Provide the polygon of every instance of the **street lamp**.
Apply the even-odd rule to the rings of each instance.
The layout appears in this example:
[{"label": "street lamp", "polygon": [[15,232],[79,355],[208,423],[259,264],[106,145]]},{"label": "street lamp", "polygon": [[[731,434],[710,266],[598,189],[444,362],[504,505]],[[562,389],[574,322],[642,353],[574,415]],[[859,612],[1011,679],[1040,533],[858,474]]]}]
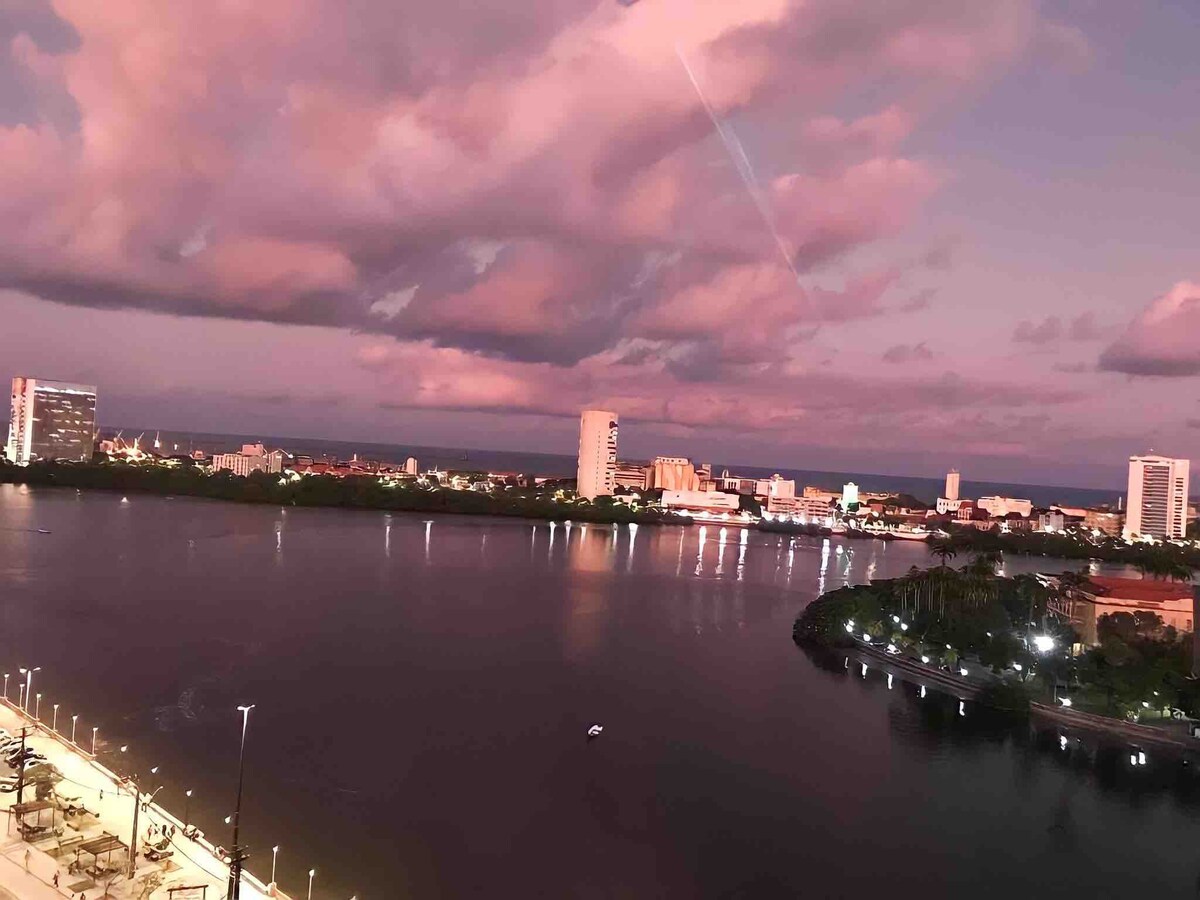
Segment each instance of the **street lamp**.
[{"label": "street lamp", "polygon": [[57,732],[57,716],[60,705],[56,703],[53,706],[52,727],[52,731]]},{"label": "street lamp", "polygon": [[244,755],[249,714],[255,705],[251,704],[236,707],[243,715],[243,725],[239,757],[239,771],[237,795],[233,820],[232,858],[230,868],[230,879],[226,900],[240,900],[240,886],[242,863],[246,855],[239,843],[240,811],[244,779]]},{"label": "street lamp", "polygon": [[276,865],[278,852],[280,848],[278,844],[272,847],[272,864],[271,877],[270,881],[273,886],[276,882]]},{"label": "street lamp", "polygon": [[36,694],[35,711],[35,719],[40,720],[40,702],[42,695],[40,692]]},{"label": "street lamp", "polygon": [[28,700],[32,695],[32,677],[35,672],[41,671],[41,666],[37,667],[23,667],[19,669],[20,673],[26,675],[25,698],[25,711],[28,712],[27,707]]},{"label": "street lamp", "polygon": [[76,726],[78,717],[77,713],[72,716],[72,722],[71,743],[75,745],[76,735]]},{"label": "street lamp", "polygon": [[307,900],[312,900],[312,891],[313,879],[315,875],[315,869],[310,869],[309,873],[308,891]]},{"label": "street lamp", "polygon": [[93,730],[92,744],[92,755],[95,756],[96,754],[96,742],[98,730],[98,726],[94,726],[92,730]]},{"label": "street lamp", "polygon": [[184,831],[185,835],[187,834],[190,817],[189,813],[190,809],[190,799],[193,793],[191,789],[185,790]]},{"label": "street lamp", "polygon": [[7,692],[8,688],[8,681],[11,673],[4,673],[3,693],[3,697],[6,701],[8,698]]},{"label": "street lamp", "polygon": [[18,708],[23,710],[25,707],[24,700],[25,686],[23,683],[19,685],[19,691]]}]

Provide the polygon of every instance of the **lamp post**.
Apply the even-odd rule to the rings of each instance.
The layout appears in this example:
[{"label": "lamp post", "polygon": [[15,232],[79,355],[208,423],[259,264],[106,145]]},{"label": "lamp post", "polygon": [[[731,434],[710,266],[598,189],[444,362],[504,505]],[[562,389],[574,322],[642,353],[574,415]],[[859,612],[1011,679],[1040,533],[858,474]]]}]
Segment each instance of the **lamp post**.
[{"label": "lamp post", "polygon": [[92,744],[92,755],[95,756],[96,754],[96,742],[98,730],[98,726],[94,726],[92,730],[93,730]]},{"label": "lamp post", "polygon": [[8,688],[8,681],[11,673],[4,673],[3,694],[3,699],[7,700],[8,698],[7,692]]},{"label": "lamp post", "polygon": [[57,732],[57,716],[60,704],[53,704],[52,727],[52,731]]},{"label": "lamp post", "polygon": [[233,836],[229,885],[227,893],[227,900],[240,900],[240,885],[242,864],[247,855],[239,843],[240,811],[244,779],[244,755],[249,714],[255,705],[237,706],[238,711],[243,714],[243,725],[239,757],[239,766],[238,785],[235,809],[233,816]]},{"label": "lamp post", "polygon": [[193,793],[191,789],[185,790],[184,828],[184,834],[187,834],[190,817],[190,799]]},{"label": "lamp post", "polygon": [[280,848],[278,844],[272,847],[272,864],[271,877],[270,881],[273,886],[276,882],[276,865],[278,852]]},{"label": "lamp post", "polygon": [[29,700],[32,695],[32,677],[35,672],[41,671],[41,666],[37,667],[23,667],[19,669],[20,673],[26,675],[25,696],[25,706],[23,707],[28,713],[27,705]]},{"label": "lamp post", "polygon": [[75,745],[76,737],[76,728],[78,716],[77,714],[71,716],[72,722],[71,743]]},{"label": "lamp post", "polygon": [[19,689],[18,708],[24,710],[24,696],[25,686],[23,683],[19,683]]},{"label": "lamp post", "polygon": [[35,709],[35,719],[40,720],[40,702],[42,695],[40,692],[36,694]]},{"label": "lamp post", "polygon": [[312,889],[313,881],[315,874],[315,869],[310,869],[309,873],[308,892],[307,896],[307,900],[312,900]]}]

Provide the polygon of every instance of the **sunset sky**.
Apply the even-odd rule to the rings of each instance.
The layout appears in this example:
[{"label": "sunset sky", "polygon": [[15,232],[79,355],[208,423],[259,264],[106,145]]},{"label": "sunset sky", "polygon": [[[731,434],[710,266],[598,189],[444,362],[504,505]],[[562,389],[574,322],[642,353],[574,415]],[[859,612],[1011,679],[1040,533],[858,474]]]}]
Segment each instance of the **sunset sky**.
[{"label": "sunset sky", "polygon": [[[955,464],[969,477],[1112,486],[1132,451],[1200,457],[1200,3],[1103,0],[870,0],[461,0],[428,4],[377,0],[0,0],[0,372],[97,383],[101,424],[573,453],[580,408],[599,405],[621,414],[622,455],[676,454],[777,467],[936,474]],[[682,62],[686,60],[727,139],[723,143]]]}]

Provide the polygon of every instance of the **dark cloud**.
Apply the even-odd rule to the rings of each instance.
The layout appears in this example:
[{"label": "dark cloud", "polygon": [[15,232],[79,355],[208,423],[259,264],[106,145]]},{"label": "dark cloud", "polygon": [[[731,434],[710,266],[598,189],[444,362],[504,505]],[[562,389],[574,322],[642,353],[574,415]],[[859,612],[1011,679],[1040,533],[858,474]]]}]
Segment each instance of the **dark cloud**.
[{"label": "dark cloud", "polygon": [[1036,345],[1045,345],[1055,342],[1061,338],[1064,332],[1062,320],[1057,316],[1051,316],[1036,324],[1027,320],[1021,321],[1016,327],[1013,334],[1012,341],[1019,343],[1028,343]]},{"label": "dark cloud", "polygon": [[899,364],[931,360],[934,355],[924,341],[913,344],[900,344],[889,347],[882,355],[882,360],[888,363]]}]

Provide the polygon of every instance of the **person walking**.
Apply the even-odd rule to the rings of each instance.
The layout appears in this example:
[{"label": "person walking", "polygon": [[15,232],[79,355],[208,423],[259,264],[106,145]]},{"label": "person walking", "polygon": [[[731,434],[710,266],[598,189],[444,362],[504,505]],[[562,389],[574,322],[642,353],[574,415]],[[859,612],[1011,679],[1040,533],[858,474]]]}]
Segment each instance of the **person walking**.
[{"label": "person walking", "polygon": [[52,883],[55,888],[59,888],[59,874],[57,870],[56,870],[53,875]]},{"label": "person walking", "polygon": [[24,866],[26,871],[28,872],[30,868],[31,851],[27,848],[24,855]]}]

